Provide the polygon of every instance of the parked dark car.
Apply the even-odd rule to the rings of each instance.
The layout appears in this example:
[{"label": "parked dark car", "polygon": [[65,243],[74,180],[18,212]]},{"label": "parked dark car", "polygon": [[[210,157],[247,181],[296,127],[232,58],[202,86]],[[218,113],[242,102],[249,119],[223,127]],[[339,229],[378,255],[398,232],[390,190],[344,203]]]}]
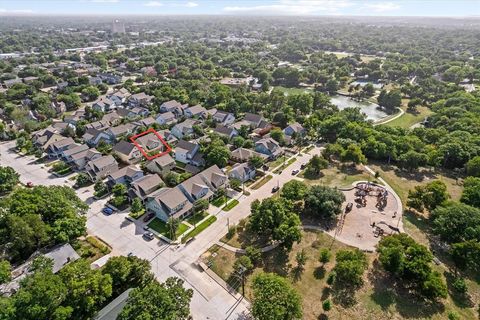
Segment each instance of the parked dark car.
[{"label": "parked dark car", "polygon": [[307,164],[305,163],[301,164],[300,170],[301,169],[302,170],[306,168]]},{"label": "parked dark car", "polygon": [[292,175],[297,175],[299,173],[299,169],[296,169],[292,171]]},{"label": "parked dark car", "polygon": [[153,218],[155,214],[152,212],[151,212],[146,215],[145,216],[143,219],[144,222],[146,222]]},{"label": "parked dark car", "polygon": [[272,193],[274,193],[278,191],[280,189],[279,186],[276,186],[272,188]]},{"label": "parked dark car", "polygon": [[110,215],[114,212],[113,209],[112,209],[108,207],[104,207],[102,210],[102,212],[106,214],[106,215]]}]

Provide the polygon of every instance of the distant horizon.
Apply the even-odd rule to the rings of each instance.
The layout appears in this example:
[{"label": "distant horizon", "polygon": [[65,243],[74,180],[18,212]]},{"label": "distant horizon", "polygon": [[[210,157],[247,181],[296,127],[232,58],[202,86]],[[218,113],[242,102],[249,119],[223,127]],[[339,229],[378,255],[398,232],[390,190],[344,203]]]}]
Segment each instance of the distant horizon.
[{"label": "distant horizon", "polygon": [[475,18],[480,17],[480,0],[462,0],[458,1],[426,0],[415,1],[411,0],[366,0],[362,1],[354,0],[247,0],[240,1],[228,0],[160,0],[156,1],[148,0],[54,0],[24,0],[20,1],[0,0],[0,16],[147,16],[254,16],[327,17],[415,17],[442,18]]}]

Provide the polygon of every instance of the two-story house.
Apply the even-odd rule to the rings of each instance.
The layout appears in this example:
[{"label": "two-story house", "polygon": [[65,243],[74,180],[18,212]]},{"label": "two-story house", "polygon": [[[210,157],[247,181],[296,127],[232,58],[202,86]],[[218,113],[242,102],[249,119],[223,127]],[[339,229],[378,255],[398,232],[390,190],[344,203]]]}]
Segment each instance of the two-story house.
[{"label": "two-story house", "polygon": [[89,176],[92,181],[95,182],[104,178],[108,175],[118,170],[118,164],[116,160],[110,155],[106,155],[88,162],[85,167],[85,171]]},{"label": "two-story house", "polygon": [[205,118],[207,115],[207,111],[203,106],[199,105],[194,105],[196,106],[192,106],[184,110],[184,113],[187,118]]},{"label": "two-story house", "polygon": [[284,151],[277,141],[271,138],[265,138],[258,140],[255,144],[255,151],[267,155],[271,160],[276,158],[284,153]]},{"label": "two-story house", "polygon": [[54,142],[50,144],[49,145],[45,151],[47,154],[49,158],[58,158],[62,152],[68,149],[70,145],[74,145],[75,141],[72,138],[68,137],[70,138],[65,138]]},{"label": "two-story house", "polygon": [[189,164],[199,151],[201,147],[197,144],[192,143],[184,140],[179,140],[175,148],[175,160],[180,162],[182,163]]},{"label": "two-story house", "polygon": [[65,161],[77,170],[84,170],[87,163],[91,161],[99,158],[103,155],[94,148],[91,148],[71,155],[66,157]]},{"label": "two-story house", "polygon": [[116,184],[123,184],[129,187],[133,181],[140,179],[144,176],[143,171],[134,166],[128,166],[121,169],[115,171],[107,175],[107,183],[111,188]]},{"label": "two-story house", "polygon": [[218,111],[212,116],[213,120],[226,126],[229,125],[233,124],[235,121],[235,116],[231,113],[230,113],[223,111]]},{"label": "two-story house", "polygon": [[172,124],[176,122],[176,117],[174,113],[169,111],[169,112],[162,113],[157,116],[155,120],[158,124],[163,125],[168,125]]},{"label": "two-story house", "polygon": [[133,108],[134,107],[148,107],[152,102],[154,97],[146,94],[143,92],[135,94],[134,94],[129,97],[128,101],[128,105]]},{"label": "two-story house", "polygon": [[171,130],[171,132],[176,138],[181,139],[194,133],[193,126],[197,124],[198,122],[192,119],[187,119],[181,123],[177,123]]},{"label": "two-story house", "polygon": [[156,191],[147,196],[146,202],[146,208],[148,212],[153,212],[160,219],[166,222],[172,217],[178,219],[182,219],[190,215],[193,208],[193,205],[179,188],[175,187],[176,188],[163,188]]},{"label": "two-story house", "polygon": [[156,174],[149,174],[142,177],[132,182],[128,191],[128,194],[131,199],[138,198],[143,202],[144,202],[148,195],[152,193],[158,189],[164,186],[162,179]]},{"label": "two-story house", "polygon": [[175,168],[176,164],[175,160],[168,154],[164,155],[153,159],[147,163],[146,168],[148,171],[159,174],[163,176],[168,173],[173,169]]},{"label": "two-story house", "polygon": [[256,169],[245,162],[245,163],[236,163],[228,173],[229,180],[230,179],[237,179],[244,183],[245,182],[249,180],[253,180],[255,176],[256,172]]},{"label": "two-story house", "polygon": [[121,162],[128,164],[134,164],[140,162],[143,156],[143,155],[139,149],[132,143],[125,141],[121,141],[114,145],[112,149],[112,153],[116,155]]}]

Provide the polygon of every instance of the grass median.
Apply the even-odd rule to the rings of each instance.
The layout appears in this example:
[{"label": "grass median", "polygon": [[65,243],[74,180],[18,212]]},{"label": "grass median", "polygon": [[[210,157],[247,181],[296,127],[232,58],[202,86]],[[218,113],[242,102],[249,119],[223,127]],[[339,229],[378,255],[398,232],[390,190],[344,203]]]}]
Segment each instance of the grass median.
[{"label": "grass median", "polygon": [[217,220],[217,217],[213,216],[212,216],[200,224],[194,229],[190,232],[184,237],[182,239],[182,243],[184,243],[189,239],[194,237],[200,233],[212,224]]}]

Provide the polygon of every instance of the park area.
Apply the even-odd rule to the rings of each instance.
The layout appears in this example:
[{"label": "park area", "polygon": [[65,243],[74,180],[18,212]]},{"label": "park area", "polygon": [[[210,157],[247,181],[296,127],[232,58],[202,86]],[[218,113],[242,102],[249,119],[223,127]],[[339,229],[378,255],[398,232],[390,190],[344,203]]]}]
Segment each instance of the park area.
[{"label": "park area", "polygon": [[[347,245],[320,231],[304,231],[302,233],[302,241],[294,245],[291,251],[287,253],[278,247],[262,255],[260,263],[249,273],[246,280],[245,293],[247,299],[252,300],[252,280],[254,276],[262,272],[272,272],[286,277],[291,284],[302,297],[303,319],[311,320],[318,319],[397,319],[401,318],[442,320],[448,318],[448,313],[454,311],[462,317],[458,319],[476,319],[476,311],[470,307],[466,307],[466,301],[460,301],[456,295],[449,296],[444,302],[444,306],[428,303],[423,303],[409,293],[392,285],[395,280],[383,272],[378,262],[376,253],[367,253],[369,268],[365,273],[363,278],[364,284],[356,291],[345,289],[340,290],[327,283],[328,276],[335,265],[335,256],[338,251],[352,248]],[[241,256],[218,245],[213,245],[202,257],[205,263],[211,266],[212,270],[237,291],[242,292],[240,282],[233,274],[235,260]],[[480,287],[476,282],[468,281],[473,300],[478,299],[480,294]],[[326,263],[319,262],[319,252],[323,249],[329,249],[332,258]],[[302,269],[297,268],[296,255],[303,250],[306,256],[306,263]],[[434,265],[435,270],[445,274],[448,280],[452,278],[451,274],[443,267]],[[332,309],[327,312],[323,311],[322,302],[328,299],[332,302]],[[233,241],[227,241],[231,246],[238,242],[241,246],[243,241],[235,237]]]}]

